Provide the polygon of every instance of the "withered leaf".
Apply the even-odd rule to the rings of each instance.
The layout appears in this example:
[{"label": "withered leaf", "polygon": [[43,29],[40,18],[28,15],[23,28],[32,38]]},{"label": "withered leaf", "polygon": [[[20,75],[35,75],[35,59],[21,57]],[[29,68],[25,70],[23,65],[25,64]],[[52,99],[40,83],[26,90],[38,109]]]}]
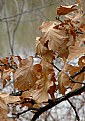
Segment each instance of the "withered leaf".
[{"label": "withered leaf", "polygon": [[16,80],[14,84],[15,88],[18,88],[20,90],[26,90],[31,88],[34,84],[36,80],[37,79],[33,70],[32,71],[33,63],[33,58],[31,57],[27,58],[29,59],[25,59],[21,60],[21,64],[20,68],[17,69],[14,75]]},{"label": "withered leaf", "polygon": [[77,10],[75,7],[78,5],[76,4],[68,6],[62,6],[61,4],[61,6],[57,8],[57,15],[65,15],[75,10]]},{"label": "withered leaf", "polygon": [[38,55],[42,55],[46,53],[47,48],[42,44],[41,43],[39,39],[41,38],[39,37],[40,38],[36,38],[36,54]]},{"label": "withered leaf", "polygon": [[53,82],[51,80],[52,75],[50,75],[52,74],[48,75],[44,73],[44,75],[38,80],[36,82],[33,88],[29,90],[31,97],[32,95],[33,100],[34,100],[38,103],[40,103],[48,101],[48,91],[51,86],[53,86]]},{"label": "withered leaf", "polygon": [[[61,43],[62,45],[64,43],[64,39],[67,38],[65,29],[60,29],[62,30],[54,28],[54,26],[57,26],[53,23],[49,28],[49,29],[46,30],[44,34],[40,39],[41,44],[45,45],[44,44],[48,41],[48,48],[49,50],[58,51],[59,47],[61,47]],[[45,26],[44,25],[41,29],[42,32],[43,30]]]},{"label": "withered leaf", "polygon": [[8,94],[10,93],[6,93],[2,92],[0,93],[0,97],[4,100],[5,104],[14,103],[16,103],[17,101],[21,101],[20,100],[19,96],[12,96]]},{"label": "withered leaf", "polygon": [[69,49],[68,61],[72,60],[80,56],[80,55],[84,55],[85,53],[85,46],[82,46],[76,45],[74,46],[70,46]]},{"label": "withered leaf", "polygon": [[[66,90],[66,86],[70,87],[72,91],[73,90],[77,89],[82,86],[82,84],[76,83],[76,81],[82,83],[84,79],[84,74],[85,76],[84,72],[78,75],[74,78],[73,77],[74,82],[73,84],[69,78],[70,75],[71,77],[73,75],[81,69],[81,67],[69,65],[70,64],[65,64],[64,68],[63,69],[60,73],[60,75],[58,80],[59,84],[58,89],[59,87],[59,92],[63,94],[65,94]],[[69,72],[69,76],[68,75]]]},{"label": "withered leaf", "polygon": [[0,97],[0,119],[2,119],[2,120],[7,118],[8,108],[4,100]]}]

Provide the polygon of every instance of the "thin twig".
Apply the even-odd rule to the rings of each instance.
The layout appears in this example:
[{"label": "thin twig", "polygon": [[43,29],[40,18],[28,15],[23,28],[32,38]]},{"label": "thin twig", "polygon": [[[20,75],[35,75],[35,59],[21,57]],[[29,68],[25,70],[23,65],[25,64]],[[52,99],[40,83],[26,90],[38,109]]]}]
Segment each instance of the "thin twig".
[{"label": "thin twig", "polygon": [[[8,39],[11,52],[12,54],[12,49],[11,42],[11,38],[10,34],[9,25],[7,20],[7,18],[5,22],[6,24],[8,36]],[[6,19],[6,6],[4,2],[4,15]]]},{"label": "thin twig", "polygon": [[50,64],[52,64],[54,68],[58,70],[60,73],[62,70],[58,68],[60,67],[55,66],[53,62]]},{"label": "thin twig", "polygon": [[77,120],[80,121],[80,119],[76,110],[76,108],[68,98],[67,100],[73,109],[76,115]]},{"label": "thin twig", "polygon": [[15,41],[14,37],[15,39],[15,34],[19,25],[23,12],[24,4],[24,0],[22,0],[23,4],[22,5],[21,13],[18,20],[13,32],[12,45],[12,55],[14,55],[14,39]]},{"label": "thin twig", "polygon": [[16,113],[18,114],[12,113],[12,115],[13,115],[18,118],[19,118],[19,116],[29,111],[33,110],[34,111],[38,111],[38,109],[36,108],[29,108],[29,109],[22,111],[24,112]]},{"label": "thin twig", "polygon": [[41,9],[49,7],[59,3],[60,1],[56,2],[54,2],[50,4],[44,5],[46,6],[42,6],[32,9],[31,9],[27,11],[23,11],[23,13],[21,12],[12,16],[5,17],[0,19],[0,21],[6,20],[9,19],[15,18],[21,15],[22,14],[26,14],[30,13],[34,11],[36,11],[40,9],[41,11]]}]

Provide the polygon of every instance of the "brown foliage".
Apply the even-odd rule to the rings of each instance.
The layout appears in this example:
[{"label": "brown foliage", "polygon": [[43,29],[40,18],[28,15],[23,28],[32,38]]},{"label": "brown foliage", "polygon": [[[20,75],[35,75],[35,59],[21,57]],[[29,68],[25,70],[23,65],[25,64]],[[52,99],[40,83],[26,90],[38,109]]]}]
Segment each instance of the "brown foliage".
[{"label": "brown foliage", "polygon": [[[70,17],[66,16],[68,20],[64,20],[63,23],[59,18],[57,23],[56,21],[43,22],[39,29],[41,30],[42,34],[42,36],[36,38],[36,55],[40,58],[40,62],[37,64],[34,63],[33,56],[29,56],[28,58],[24,59],[23,59],[19,56],[13,56],[0,59],[0,77],[2,81],[3,85],[4,88],[9,80],[10,82],[10,73],[13,73],[15,78],[14,87],[16,89],[18,89],[18,91],[22,91],[20,97],[14,96],[16,97],[10,96],[8,95],[10,94],[0,94],[0,118],[7,118],[7,113],[8,111],[7,104],[12,103],[19,101],[18,105],[19,104],[23,105],[21,107],[26,106],[29,108],[35,107],[35,103],[37,108],[40,105],[49,100],[50,97],[54,102],[55,100],[55,94],[57,90],[64,96],[68,88],[72,91],[81,87],[82,87],[83,82],[85,79],[85,72],[83,71],[75,76],[71,79],[72,75],[78,73],[81,69],[85,67],[85,34],[82,32],[85,32],[85,18],[83,18],[83,13],[81,13],[81,9],[79,10],[75,8],[79,4],[74,4],[76,5],[66,6],[61,6],[57,8],[57,15],[64,15],[68,14],[72,12],[72,16]],[[56,67],[56,68],[59,72],[56,76],[56,70],[53,68],[55,67],[52,63],[59,58],[61,58],[62,61],[64,65],[62,70],[60,70]],[[77,58],[78,60],[78,64],[76,67],[75,65],[71,65],[71,61],[72,61]],[[18,63],[16,62],[15,62],[14,58],[17,58]],[[81,4],[81,0],[78,0],[78,3]],[[57,87],[56,83],[57,81],[58,85]],[[74,13],[79,13],[77,14]]]}]

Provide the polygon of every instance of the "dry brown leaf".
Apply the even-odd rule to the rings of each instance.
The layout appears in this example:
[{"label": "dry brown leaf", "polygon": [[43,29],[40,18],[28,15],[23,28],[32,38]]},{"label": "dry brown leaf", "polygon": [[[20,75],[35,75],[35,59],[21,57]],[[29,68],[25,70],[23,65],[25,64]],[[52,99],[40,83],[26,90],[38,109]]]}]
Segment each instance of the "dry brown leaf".
[{"label": "dry brown leaf", "polygon": [[[73,79],[74,81],[81,82],[82,84],[83,80],[85,80],[84,77],[85,74],[83,73],[80,74]],[[72,83],[69,85],[72,90],[74,90],[79,88],[83,85],[78,83],[73,83],[72,85]]]},{"label": "dry brown leaf", "polygon": [[84,55],[85,53],[85,46],[80,46],[76,45],[74,46],[70,46],[69,49],[69,54],[67,59],[69,60],[67,61],[70,61],[80,56],[80,55]]},{"label": "dry brown leaf", "polygon": [[[50,26],[50,28],[48,30],[48,32],[47,30],[41,38],[40,41],[43,45],[48,41],[48,49],[51,50],[56,51],[57,52],[59,48],[59,46],[60,48],[63,43],[64,43],[64,39],[67,38],[65,29],[61,30],[53,28],[55,26],[54,25]],[[43,26],[43,28],[44,28],[44,27]]]},{"label": "dry brown leaf", "polygon": [[30,96],[30,95],[29,91],[24,91],[21,96],[24,98],[29,98]]},{"label": "dry brown leaf", "polygon": [[85,45],[85,34],[81,34],[83,35],[78,36],[78,41],[81,43],[79,44]]},{"label": "dry brown leaf", "polygon": [[38,39],[37,37],[36,42],[36,54],[38,55],[42,55],[46,53],[47,48],[43,45],[41,44],[39,39],[41,38]]},{"label": "dry brown leaf", "polygon": [[7,117],[8,111],[8,109],[7,104],[11,103],[15,103],[15,102],[20,100],[19,97],[15,96],[9,96],[9,94],[8,93],[0,92],[0,121],[16,121],[14,119],[10,118]]},{"label": "dry brown leaf", "polygon": [[10,93],[6,93],[2,92],[0,93],[0,97],[4,100],[5,104],[14,103],[16,103],[17,101],[21,101],[20,100],[19,96],[12,96],[8,94]]},{"label": "dry brown leaf", "polygon": [[67,59],[69,53],[68,48],[68,43],[69,45],[73,43],[71,42],[70,44],[68,39],[65,39],[64,42],[65,43],[60,46],[62,47],[59,47],[58,54],[58,56],[64,59]]},{"label": "dry brown leaf", "polygon": [[[74,78],[73,79],[75,82],[75,83],[72,83],[70,79],[69,81],[69,77],[70,76],[72,76],[73,75],[81,69],[81,67],[69,65],[70,64],[65,64],[64,68],[63,69],[60,73],[59,79],[58,80],[59,84],[58,89],[59,87],[59,91],[61,94],[65,94],[66,90],[66,86],[70,87],[72,90],[78,89],[78,88],[82,86],[82,84],[76,83],[76,82],[76,81],[82,83],[84,79],[84,74],[85,76],[84,72],[78,75]],[[69,74],[69,76],[68,77],[68,72]]]},{"label": "dry brown leaf", "polygon": [[4,100],[0,97],[0,121],[2,118],[2,121],[3,121],[3,119],[7,118],[8,108]]},{"label": "dry brown leaf", "polygon": [[47,51],[46,54],[42,55],[42,59],[41,59],[40,63],[42,67],[42,70],[46,72],[44,73],[49,73],[47,74],[52,73],[54,72],[53,69],[53,65],[50,63],[53,61],[55,53],[54,55],[54,53],[51,49],[50,51]]},{"label": "dry brown leaf", "polygon": [[[72,84],[71,80],[69,80],[69,76],[72,76],[73,75],[81,69],[81,66],[74,66],[67,64],[65,64],[63,69],[60,73],[59,80],[59,92],[63,94],[65,94],[66,90],[66,87],[69,87],[73,90],[78,88],[81,87],[81,84],[76,83],[77,82],[73,83]],[[82,84],[82,82],[84,79],[84,73],[80,74],[74,78],[72,79],[75,81],[81,82]]]},{"label": "dry brown leaf", "polygon": [[34,100],[38,103],[40,103],[48,101],[48,91],[51,86],[53,86],[53,82],[51,81],[52,75],[50,74],[48,75],[44,73],[45,74],[41,74],[44,75],[38,80],[36,82],[33,88],[29,90],[31,97],[32,95],[33,100]]},{"label": "dry brown leaf", "polygon": [[[85,72],[82,73],[78,75],[74,78],[73,79],[74,81],[81,82],[82,83],[85,79],[84,74],[85,76]],[[77,66],[73,66],[71,70],[69,71],[70,75],[73,75],[80,70],[81,70],[81,65]],[[75,83],[70,83],[69,85],[72,90],[74,90],[81,87],[82,85],[83,84]]]},{"label": "dry brown leaf", "polygon": [[57,90],[55,82],[56,82],[55,75],[56,74],[53,74],[51,80],[52,82],[53,80],[53,86],[51,86],[49,90],[48,91],[48,92],[51,96],[52,99],[55,100],[54,92]]},{"label": "dry brown leaf", "polygon": [[49,31],[50,27],[54,25],[55,24],[57,24],[53,21],[48,21],[50,22],[46,21],[48,22],[43,22],[41,26],[39,28],[42,32],[46,32]]},{"label": "dry brown leaf", "polygon": [[79,5],[75,4],[74,5],[66,6],[62,6],[61,4],[61,6],[57,8],[57,13],[56,11],[57,15],[65,15],[75,10],[77,10],[75,7]]},{"label": "dry brown leaf", "polygon": [[69,79],[68,75],[65,73],[69,72],[70,68],[71,70],[71,65],[67,64],[66,63],[62,71],[60,72],[58,80],[58,85],[59,91],[61,94],[65,94],[66,90],[66,86],[68,86],[70,82]]},{"label": "dry brown leaf", "polygon": [[79,29],[83,32],[85,32],[85,24],[82,24]]},{"label": "dry brown leaf", "polygon": [[46,51],[47,52],[43,55],[42,56],[41,63],[45,64],[44,63],[45,61],[49,63],[51,63],[54,58],[55,55],[53,51],[51,50],[50,50]]},{"label": "dry brown leaf", "polygon": [[35,74],[38,79],[41,77],[42,67],[40,64],[37,64],[33,66],[33,70]]},{"label": "dry brown leaf", "polygon": [[6,79],[9,81],[10,79],[10,74],[12,71],[12,69],[7,69],[9,70],[4,70],[3,75],[4,76],[1,78]]},{"label": "dry brown leaf", "polygon": [[85,56],[81,56],[83,57],[79,58],[78,65],[81,67],[85,66]]},{"label": "dry brown leaf", "polygon": [[21,62],[21,64],[20,68],[17,69],[14,75],[16,80],[14,84],[15,88],[18,88],[20,90],[26,90],[31,88],[34,84],[37,78],[36,77],[34,72],[32,68],[33,66],[33,58],[31,57],[27,58],[29,59],[23,59]]}]

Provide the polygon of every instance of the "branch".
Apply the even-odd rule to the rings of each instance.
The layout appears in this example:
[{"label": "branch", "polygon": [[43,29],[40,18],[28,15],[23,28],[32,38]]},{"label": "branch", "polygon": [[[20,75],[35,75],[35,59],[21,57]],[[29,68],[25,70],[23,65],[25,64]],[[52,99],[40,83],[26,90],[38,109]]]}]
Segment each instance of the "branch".
[{"label": "branch", "polygon": [[67,100],[73,109],[76,115],[77,120],[80,121],[78,114],[76,110],[76,108],[68,98]]},{"label": "branch", "polygon": [[52,64],[54,68],[58,70],[60,73],[62,70],[58,68],[60,67],[55,66],[53,62],[50,64]]},{"label": "branch", "polygon": [[70,92],[64,96],[63,96],[59,98],[55,99],[55,101],[51,100],[50,99],[49,104],[43,107],[42,107],[36,112],[31,121],[35,121],[42,113],[50,109],[56,105],[57,105],[62,102],[67,100],[67,99],[76,95],[78,95],[85,91],[85,84],[84,86],[80,88]]},{"label": "branch", "polygon": [[26,110],[25,110],[22,112],[16,114],[14,113],[11,114],[17,118],[19,118],[19,116],[31,110],[35,111],[39,110],[36,108],[30,108]]}]

